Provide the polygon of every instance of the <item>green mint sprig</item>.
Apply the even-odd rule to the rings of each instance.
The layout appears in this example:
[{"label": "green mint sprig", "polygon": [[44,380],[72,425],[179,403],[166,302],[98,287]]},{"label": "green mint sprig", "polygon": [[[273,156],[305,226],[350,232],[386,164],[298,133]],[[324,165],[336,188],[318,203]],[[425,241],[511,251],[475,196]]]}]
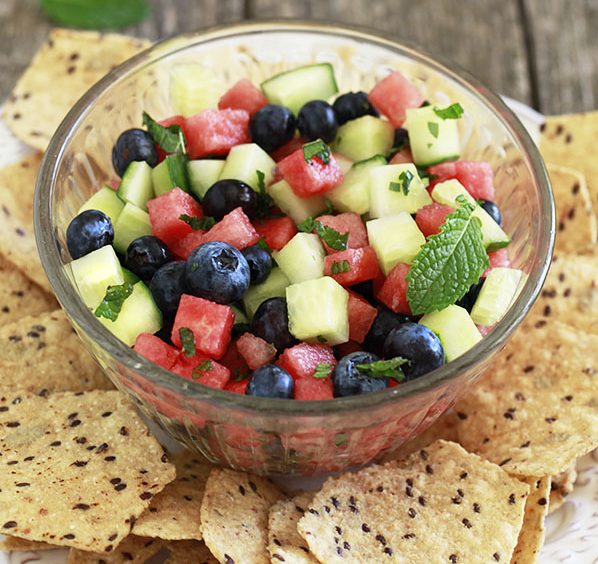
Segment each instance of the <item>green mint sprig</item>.
[{"label": "green mint sprig", "polygon": [[165,127],[156,122],[148,113],[143,112],[143,125],[146,126],[155,143],[167,153],[186,154],[186,140],[181,127],[177,125],[173,125]]},{"label": "green mint sprig", "polygon": [[192,374],[192,379],[196,380],[204,376],[206,372],[212,371],[212,361],[208,359],[202,361],[193,369]]},{"label": "green mint sprig", "polygon": [[410,361],[402,357],[396,357],[394,358],[385,360],[381,360],[369,363],[359,364],[355,366],[359,371],[365,373],[372,378],[388,378],[393,379],[399,382],[403,381],[405,377],[403,372],[401,366],[410,362]]},{"label": "green mint sprig", "polygon": [[213,217],[207,216],[200,218],[190,216],[187,214],[180,214],[179,219],[189,225],[194,231],[201,230],[208,230],[215,225],[216,221]]},{"label": "green mint sprig", "polygon": [[108,286],[104,297],[99,305],[94,312],[96,317],[103,317],[112,321],[116,321],[120,313],[125,300],[133,293],[133,284],[126,282],[120,285],[114,285]]},{"label": "green mint sprig", "polygon": [[348,272],[351,270],[351,266],[348,260],[342,260],[340,261],[333,261],[332,265],[331,266],[331,273],[334,274],[338,274]]},{"label": "green mint sprig", "polygon": [[196,353],[196,349],[195,338],[194,334],[190,329],[182,326],[179,330],[179,334],[184,354],[187,357],[193,357]]},{"label": "green mint sprig", "polygon": [[434,113],[440,118],[444,120],[447,119],[458,119],[464,114],[464,110],[462,106],[458,103],[454,103],[449,106],[443,109],[436,107],[433,108]]},{"label": "green mint sprig", "polygon": [[406,197],[409,193],[409,188],[412,182],[415,177],[413,173],[408,170],[404,170],[406,171],[401,172],[398,178],[398,182],[389,182],[389,190],[397,192],[402,192]]},{"label": "green mint sprig", "polygon": [[331,373],[333,369],[332,364],[328,363],[319,363],[316,367],[314,372],[313,377],[317,379],[324,379],[328,377]]},{"label": "green mint sprig", "polygon": [[304,232],[311,233],[315,231],[322,240],[331,248],[338,251],[346,250],[349,233],[341,234],[333,228],[327,226],[311,217],[308,217],[296,227],[299,231]]},{"label": "green mint sprig", "polygon": [[319,159],[325,164],[329,164],[331,156],[331,152],[330,149],[326,143],[320,139],[319,139],[303,145],[303,152],[305,161],[310,162],[315,156]]},{"label": "green mint sprig", "polygon": [[266,190],[265,179],[265,173],[260,170],[256,170],[257,181],[258,185],[257,200],[257,210],[256,214],[258,218],[266,218],[270,213],[270,209],[274,204],[273,200]]}]

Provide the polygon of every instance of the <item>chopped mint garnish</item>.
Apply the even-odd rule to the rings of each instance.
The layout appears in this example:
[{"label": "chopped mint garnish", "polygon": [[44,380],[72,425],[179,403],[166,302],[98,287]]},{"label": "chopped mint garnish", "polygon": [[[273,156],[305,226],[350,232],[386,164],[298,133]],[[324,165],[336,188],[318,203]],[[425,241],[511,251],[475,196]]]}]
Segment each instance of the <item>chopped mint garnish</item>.
[{"label": "chopped mint garnish", "polygon": [[390,191],[401,192],[406,196],[407,196],[409,192],[409,188],[411,183],[414,178],[414,174],[409,170],[405,170],[400,174],[398,178],[398,182],[390,182],[389,187]]},{"label": "chopped mint garnish", "polygon": [[181,341],[184,353],[186,357],[191,357],[195,356],[196,352],[195,338],[193,333],[190,329],[182,326],[179,330],[179,334]]},{"label": "chopped mint garnish", "polygon": [[429,122],[427,123],[428,129],[429,131],[434,138],[437,138],[439,134],[439,127],[438,123],[434,122]]},{"label": "chopped mint garnish", "polygon": [[267,243],[264,238],[265,237],[260,237],[256,245],[265,250],[269,253],[271,254],[272,252],[272,250]]},{"label": "chopped mint garnish", "polygon": [[209,230],[216,222],[214,218],[209,216],[206,216],[202,218],[193,217],[186,214],[179,215],[180,220],[188,224],[194,231],[201,230]]},{"label": "chopped mint garnish", "polygon": [[464,296],[472,284],[476,283],[489,264],[488,256],[482,242],[481,224],[479,219],[472,215],[475,207],[462,196],[458,196],[459,208],[447,216],[439,234],[431,236],[413,259],[407,278],[407,298],[414,315],[427,314],[444,308],[455,303]]},{"label": "chopped mint garnish", "polygon": [[337,231],[325,225],[311,217],[308,217],[297,226],[299,231],[304,232],[311,233],[315,231],[322,240],[331,248],[338,251],[346,250],[349,233],[341,234]]},{"label": "chopped mint garnish", "polygon": [[330,215],[333,214],[334,210],[333,204],[331,200],[329,198],[325,198],[326,210],[326,214]]},{"label": "chopped mint garnish", "polygon": [[464,111],[462,107],[459,103],[455,103],[443,109],[436,107],[433,108],[434,113],[440,118],[444,120],[447,119],[459,119],[463,115]]},{"label": "chopped mint garnish", "polygon": [[331,363],[319,363],[316,367],[314,372],[313,377],[319,379],[324,379],[328,377],[331,373],[333,368]]},{"label": "chopped mint garnish", "polygon": [[256,170],[257,180],[258,184],[257,201],[257,212],[256,214],[258,218],[264,218],[268,216],[270,212],[270,208],[272,207],[274,203],[270,195],[267,193],[265,183],[265,174],[260,170]]},{"label": "chopped mint garnish", "polygon": [[351,266],[348,260],[342,260],[340,261],[333,261],[332,265],[331,266],[331,272],[332,274],[336,274],[348,272],[351,270]]},{"label": "chopped mint garnish", "polygon": [[326,338],[321,335],[319,335],[316,337],[318,342],[324,344],[327,342]]},{"label": "chopped mint garnish", "polygon": [[325,164],[329,164],[331,155],[330,149],[320,138],[312,142],[304,144],[303,147],[304,158],[306,162],[308,162],[315,157],[319,159]]},{"label": "chopped mint garnish", "polygon": [[265,179],[265,174],[264,172],[260,170],[256,170],[257,181],[258,185],[258,189],[259,193],[265,194],[266,192]]},{"label": "chopped mint garnish", "polygon": [[187,168],[188,158],[185,154],[172,154],[165,157],[165,160],[169,175],[173,186],[177,187],[186,192],[189,192],[189,181]]},{"label": "chopped mint garnish", "polygon": [[387,360],[381,360],[369,363],[355,365],[359,371],[367,373],[368,377],[379,378],[390,378],[400,382],[405,378],[404,374],[400,366],[410,362],[406,359],[401,357],[397,357]]},{"label": "chopped mint garnish", "polygon": [[117,320],[125,300],[133,293],[133,284],[126,282],[120,285],[116,285],[108,286],[104,297],[102,301],[95,311],[95,317],[103,317],[114,322]]},{"label": "chopped mint garnish", "polygon": [[152,118],[145,112],[143,112],[143,123],[147,128],[155,143],[167,153],[178,153],[182,154],[186,153],[186,140],[181,127],[177,125],[173,125],[166,127],[162,126]]},{"label": "chopped mint garnish", "polygon": [[418,175],[422,180],[426,178],[427,178],[431,181],[437,178],[437,175],[432,174],[424,167],[418,167],[416,166],[418,174]]},{"label": "chopped mint garnish", "polygon": [[212,361],[207,359],[202,361],[193,369],[192,374],[192,379],[198,379],[205,375],[205,373],[211,371],[212,367]]}]

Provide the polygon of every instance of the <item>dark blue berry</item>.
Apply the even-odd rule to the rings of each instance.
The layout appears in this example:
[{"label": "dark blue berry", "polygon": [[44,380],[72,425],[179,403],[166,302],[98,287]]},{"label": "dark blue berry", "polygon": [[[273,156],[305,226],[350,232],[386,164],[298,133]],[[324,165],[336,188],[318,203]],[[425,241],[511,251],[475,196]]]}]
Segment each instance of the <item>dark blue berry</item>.
[{"label": "dark blue berry", "polygon": [[227,214],[236,208],[241,207],[249,219],[255,219],[257,211],[257,194],[250,186],[241,181],[233,179],[224,179],[218,181],[211,186],[205,194],[202,203],[203,212],[208,216],[210,216],[219,221]]},{"label": "dark blue berry", "polygon": [[399,151],[405,147],[407,147],[410,145],[408,133],[407,129],[401,128],[395,128],[394,133],[393,150]]},{"label": "dark blue berry", "polygon": [[470,313],[475,303],[483,285],[486,278],[481,278],[478,282],[472,285],[467,292],[456,304],[466,309]]},{"label": "dark blue berry", "polygon": [[114,237],[114,230],[111,221],[103,212],[96,210],[86,210],[75,217],[70,223],[66,231],[67,246],[72,258],[77,259],[105,246],[112,244]]},{"label": "dark blue berry", "polygon": [[125,267],[138,276],[143,280],[150,280],[161,266],[173,260],[172,254],[164,242],[153,236],[149,235],[140,237],[131,242],[126,252],[124,263]]},{"label": "dark blue berry", "polygon": [[150,289],[155,302],[166,318],[171,318],[176,314],[182,294],[186,292],[185,281],[185,269],[186,263],[183,261],[177,261],[164,264],[154,275],[151,280]]},{"label": "dark blue berry", "polygon": [[367,352],[359,351],[348,354],[339,361],[332,374],[334,394],[334,397],[342,397],[356,395],[383,390],[387,387],[388,379],[371,376],[368,372],[358,369],[356,365],[367,364],[380,360],[378,356]]},{"label": "dark blue berry", "polygon": [[398,327],[402,324],[411,320],[411,318],[405,315],[395,313],[383,306],[378,306],[378,313],[364,341],[363,345],[364,349],[382,357],[384,343],[387,336],[391,330]]},{"label": "dark blue berry", "polygon": [[292,112],[286,107],[274,105],[267,105],[254,114],[250,121],[250,131],[253,142],[257,144],[267,152],[271,152],[275,150],[291,140],[294,135],[296,127],[296,119]]},{"label": "dark blue berry", "polygon": [[338,128],[336,116],[332,106],[323,100],[314,100],[305,104],[299,112],[297,123],[298,128],[303,139],[310,141],[321,139],[327,143],[331,142],[335,139]]},{"label": "dark blue berry", "polygon": [[481,200],[480,205],[494,220],[499,226],[502,226],[502,215],[499,208],[495,202],[488,200]]},{"label": "dark blue berry", "polygon": [[264,282],[269,275],[272,269],[272,261],[270,253],[258,245],[256,245],[245,248],[242,252],[249,265],[251,278],[251,284],[258,284]]},{"label": "dark blue berry", "polygon": [[287,348],[293,346],[297,341],[290,332],[288,326],[288,313],[286,300],[283,298],[271,298],[261,303],[255,313],[250,325],[250,332],[274,345],[279,352]]},{"label": "dark blue berry", "polygon": [[342,125],[348,121],[353,120],[366,115],[378,116],[380,115],[368,99],[367,93],[360,91],[358,92],[351,92],[341,95],[333,102],[333,108],[337,119],[338,125]]},{"label": "dark blue berry", "polygon": [[117,174],[122,177],[129,164],[134,161],[144,161],[151,167],[158,165],[158,155],[154,140],[149,133],[141,129],[134,128],[125,131],[119,136],[112,150],[112,160],[113,166]]},{"label": "dark blue berry", "polygon": [[384,356],[388,358],[401,357],[410,361],[401,367],[407,380],[415,379],[443,365],[445,360],[444,350],[436,334],[424,325],[410,322],[402,325],[389,333],[384,343]]},{"label": "dark blue berry", "polygon": [[252,374],[246,389],[245,395],[262,397],[286,399],[292,399],[294,391],[294,381],[290,374],[285,370],[273,364],[267,364],[255,370]]}]

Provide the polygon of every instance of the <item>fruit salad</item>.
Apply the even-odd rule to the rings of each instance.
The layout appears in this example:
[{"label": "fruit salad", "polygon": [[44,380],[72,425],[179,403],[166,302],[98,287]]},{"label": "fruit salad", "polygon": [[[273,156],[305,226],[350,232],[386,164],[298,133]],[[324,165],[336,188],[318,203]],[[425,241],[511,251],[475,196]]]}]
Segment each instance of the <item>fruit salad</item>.
[{"label": "fruit salad", "polygon": [[199,64],[177,65],[170,74],[171,103],[178,115],[158,120],[144,112],[141,127],[123,131],[113,144],[112,161],[119,180],[101,188],[82,207],[67,228],[66,239],[72,261],[65,267],[85,304],[111,332],[134,350],[178,377],[237,394],[283,399],[324,400],[378,391],[419,378],[462,355],[482,339],[507,311],[526,279],[522,271],[511,267],[507,249],[511,237],[502,228],[502,214],[496,203],[492,168],[488,163],[460,160],[459,122],[467,111],[457,100],[441,106],[428,102],[412,82],[395,70],[368,91],[339,93],[332,64],[307,65],[275,75],[258,86],[243,78],[227,90]]}]

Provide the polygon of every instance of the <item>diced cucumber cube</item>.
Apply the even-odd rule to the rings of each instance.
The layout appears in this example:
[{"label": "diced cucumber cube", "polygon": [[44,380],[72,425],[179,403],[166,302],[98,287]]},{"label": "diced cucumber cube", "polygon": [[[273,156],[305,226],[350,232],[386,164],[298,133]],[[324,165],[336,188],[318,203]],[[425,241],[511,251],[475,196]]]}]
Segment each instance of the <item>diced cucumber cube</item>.
[{"label": "diced cucumber cube", "polygon": [[267,279],[263,283],[251,286],[242,299],[243,305],[247,316],[251,319],[261,303],[268,299],[276,297],[285,297],[285,290],[289,283],[288,278],[280,268],[274,267]]},{"label": "diced cucumber cube", "polygon": [[154,197],[154,192],[152,182],[152,168],[144,161],[133,161],[128,166],[124,173],[119,187],[117,193],[121,200],[128,202],[146,211],[147,211],[147,202]]},{"label": "diced cucumber cube", "polygon": [[264,185],[268,186],[272,183],[273,177],[273,171],[276,164],[272,158],[258,145],[254,143],[236,145],[230,150],[220,175],[220,179],[235,179],[244,182],[250,186],[257,192],[259,189],[258,176],[257,171],[261,171],[264,175]]},{"label": "diced cucumber cube", "polygon": [[305,220],[306,218],[316,216],[327,209],[326,202],[324,197],[317,195],[304,198],[297,196],[285,179],[269,186],[268,192],[276,204],[281,210],[298,224]]},{"label": "diced cucumber cube", "polygon": [[214,159],[203,159],[199,160],[192,160],[187,163],[187,168],[191,192],[201,200],[210,187],[220,178],[225,161]]},{"label": "diced cucumber cube", "polygon": [[439,338],[444,349],[447,362],[452,361],[466,352],[477,343],[482,340],[482,336],[467,311],[461,307],[456,305],[452,305],[442,310],[430,313],[425,315],[420,319],[419,323],[431,329]]},{"label": "diced cucumber cube", "polygon": [[349,340],[348,306],[348,292],[331,277],[325,276],[320,278],[306,281],[291,285],[286,290],[290,332],[300,340],[323,343],[330,345],[340,344]]},{"label": "diced cucumber cube", "polygon": [[505,314],[517,295],[523,274],[521,270],[503,267],[498,267],[491,269],[485,280],[481,290],[471,311],[471,318],[477,324],[483,326],[491,326],[500,320]]},{"label": "diced cucumber cube", "polygon": [[333,156],[336,162],[343,174],[346,174],[352,167],[354,163],[352,160],[343,155],[339,153],[335,153]]},{"label": "diced cucumber cube", "polygon": [[410,214],[405,212],[368,221],[366,225],[370,245],[373,246],[385,276],[399,263],[410,264],[414,257],[419,251],[421,246],[425,244],[425,238]]},{"label": "diced cucumber cube", "polygon": [[152,169],[151,173],[153,189],[156,196],[164,194],[176,187],[187,192],[189,191],[189,180],[187,170],[188,161],[186,156],[182,155],[168,155],[162,162]]},{"label": "diced cucumber cube", "polygon": [[230,305],[234,315],[234,325],[244,324],[248,324],[249,320],[243,311],[238,307],[234,305]]},{"label": "diced cucumber cube", "polygon": [[172,67],[170,74],[170,98],[175,113],[189,117],[205,109],[217,107],[218,102],[224,90],[224,85],[217,73],[201,65],[193,63],[181,63]]},{"label": "diced cucumber cube", "polygon": [[378,218],[399,213],[404,211],[413,214],[426,205],[431,204],[432,200],[419,176],[417,169],[413,163],[373,167],[370,171],[370,180],[369,184],[370,202],[369,216],[373,218]]},{"label": "diced cucumber cube", "polygon": [[79,214],[87,210],[99,210],[108,216],[112,223],[114,225],[125,204],[118,196],[116,191],[107,186],[104,186],[84,203],[78,211]]},{"label": "diced cucumber cube", "polygon": [[72,275],[83,301],[88,307],[95,309],[101,302],[109,285],[118,285],[124,282],[123,272],[118,258],[112,246],[105,246],[71,262],[70,267]]},{"label": "diced cucumber cube", "polygon": [[457,159],[461,153],[458,127],[456,119],[443,119],[435,114],[434,106],[425,106],[418,108],[406,110],[406,116],[405,127],[409,133],[410,147],[415,164],[419,166],[430,166],[444,161]]},{"label": "diced cucumber cube", "polygon": [[371,158],[376,155],[387,155],[390,151],[393,145],[394,139],[394,127],[388,122],[370,115],[367,115],[360,118],[350,121],[339,127],[335,141],[333,143],[333,148],[347,157],[355,161],[359,161]]},{"label": "diced cucumber cube", "polygon": [[140,278],[135,274],[129,270],[123,267],[122,269],[124,281],[134,285],[135,284],[140,281]]},{"label": "diced cucumber cube", "polygon": [[310,233],[299,232],[279,251],[273,254],[274,259],[292,284],[316,278],[323,276],[324,270],[324,258],[326,253],[321,243],[318,235]]},{"label": "diced cucumber cube", "polygon": [[459,181],[455,179],[451,179],[436,185],[432,191],[432,198],[439,203],[455,208],[458,207],[457,197],[462,196],[469,202],[476,207],[472,215],[480,219],[484,246],[486,247],[487,251],[492,251],[507,246],[510,242],[510,238],[498,224],[494,220],[476,201]]},{"label": "diced cucumber cube", "polygon": [[156,305],[149,289],[143,282],[138,282],[133,287],[133,291],[129,297],[124,301],[120,312],[115,322],[103,317],[98,317],[101,323],[106,327],[118,338],[131,347],[135,343],[137,336],[141,333],[154,333],[158,331],[162,328],[162,313]]},{"label": "diced cucumber cube", "polygon": [[151,235],[152,231],[148,213],[128,202],[124,207],[114,226],[114,236],[113,245],[116,251],[122,254],[125,254],[130,243],[137,238],[147,235]]}]

